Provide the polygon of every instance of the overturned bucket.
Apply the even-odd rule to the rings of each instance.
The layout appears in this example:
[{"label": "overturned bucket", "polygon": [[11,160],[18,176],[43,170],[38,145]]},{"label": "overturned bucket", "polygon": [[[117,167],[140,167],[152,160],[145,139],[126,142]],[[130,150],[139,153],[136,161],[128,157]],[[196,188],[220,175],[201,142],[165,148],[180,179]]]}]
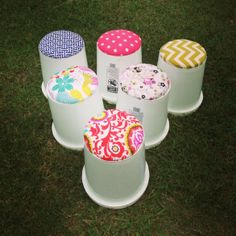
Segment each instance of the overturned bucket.
[{"label": "overturned bucket", "polygon": [[134,116],[122,111],[116,110],[108,110],[101,113],[101,114],[90,119],[86,126],[84,135],[85,143],[84,153],[85,163],[82,174],[82,181],[85,189],[90,198],[99,205],[109,208],[117,209],[129,206],[136,202],[143,194],[147,187],[149,179],[149,171],[148,166],[145,160],[144,135],[143,128],[138,120]]},{"label": "overturned bucket", "polygon": [[158,68],[166,72],[172,84],[172,88],[170,92],[169,98],[168,111],[175,115],[186,115],[191,113],[197,110],[200,106],[203,100],[202,86],[207,55],[205,49],[198,43],[190,40],[182,39],[177,39],[169,42],[162,46],[160,50],[158,62]]}]

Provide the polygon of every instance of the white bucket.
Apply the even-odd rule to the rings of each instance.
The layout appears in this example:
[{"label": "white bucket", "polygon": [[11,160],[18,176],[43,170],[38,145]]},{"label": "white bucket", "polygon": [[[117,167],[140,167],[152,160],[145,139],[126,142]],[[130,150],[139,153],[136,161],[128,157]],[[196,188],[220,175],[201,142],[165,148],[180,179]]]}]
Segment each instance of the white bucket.
[{"label": "white bucket", "polygon": [[[47,83],[52,75],[57,72],[74,65],[88,66],[86,54],[85,44],[83,42],[83,48],[77,53],[75,55],[63,58],[54,58],[46,55],[41,52],[40,48],[39,46],[39,51],[41,67],[42,72],[43,80],[41,87],[43,93],[45,97],[47,97],[46,88]],[[67,32],[75,34],[75,33],[68,31],[63,31],[63,32]],[[54,31],[56,32],[60,32],[62,31]]]},{"label": "white bucket", "polygon": [[106,161],[99,159],[95,156],[88,150],[86,145],[84,149],[85,165],[82,172],[82,180],[85,190],[91,199],[98,204],[104,207],[115,209],[119,209],[127,207],[133,204],[142,196],[146,189],[149,181],[149,169],[147,164],[145,160],[145,150],[143,142],[138,151],[132,156],[124,160],[120,161]]},{"label": "white bucket", "polygon": [[[117,102],[118,84],[119,76],[129,65],[141,63],[142,61],[142,50],[140,45],[138,50],[131,53],[122,55],[114,55],[102,51],[99,47],[97,42],[97,73],[99,80],[99,84],[101,93],[103,98],[108,102],[113,104]],[[139,36],[130,31],[122,30],[114,30],[108,32],[104,34],[104,38],[107,33],[112,34],[112,32],[116,33],[116,31],[122,36],[122,32],[130,34],[129,37],[132,37],[133,34],[135,37],[139,37],[140,43],[141,44],[141,40]],[[107,44],[113,45],[111,37],[108,41],[105,41]],[[135,43],[131,43],[128,46],[130,50]],[[117,48],[119,49],[119,45]],[[127,49],[128,51],[128,48],[124,48]]]},{"label": "white bucket", "polygon": [[168,112],[177,115],[186,115],[191,113],[197,110],[200,106],[203,100],[202,86],[206,61],[206,58],[203,63],[195,67],[189,68],[180,68],[175,66],[167,62],[161,57],[161,53],[159,55],[157,66],[158,68],[167,73],[168,76],[171,81],[172,86],[169,97],[168,108]]}]

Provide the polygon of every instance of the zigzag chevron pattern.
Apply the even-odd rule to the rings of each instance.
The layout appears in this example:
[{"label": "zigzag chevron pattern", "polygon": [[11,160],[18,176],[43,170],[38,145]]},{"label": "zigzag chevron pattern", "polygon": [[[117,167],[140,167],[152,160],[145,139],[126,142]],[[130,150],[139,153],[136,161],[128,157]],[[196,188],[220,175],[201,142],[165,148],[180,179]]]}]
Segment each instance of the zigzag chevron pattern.
[{"label": "zigzag chevron pattern", "polygon": [[164,61],[165,61],[177,67],[182,68],[193,68],[198,66],[202,64],[206,59],[207,54],[206,53],[205,49],[198,43],[190,40],[183,39],[179,39],[171,41],[170,41],[160,48],[160,55]]}]

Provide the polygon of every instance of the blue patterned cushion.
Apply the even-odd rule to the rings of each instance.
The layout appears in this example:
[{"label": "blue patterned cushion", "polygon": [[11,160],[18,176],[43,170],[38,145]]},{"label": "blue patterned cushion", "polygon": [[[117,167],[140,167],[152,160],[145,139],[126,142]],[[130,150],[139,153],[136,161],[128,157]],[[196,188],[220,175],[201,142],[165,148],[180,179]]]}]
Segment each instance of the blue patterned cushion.
[{"label": "blue patterned cushion", "polygon": [[84,41],[82,37],[78,34],[70,31],[62,30],[58,30],[60,31],[54,31],[48,34],[42,38],[39,44],[39,50],[46,56],[54,58],[67,58],[75,55],[81,51],[84,46]]}]

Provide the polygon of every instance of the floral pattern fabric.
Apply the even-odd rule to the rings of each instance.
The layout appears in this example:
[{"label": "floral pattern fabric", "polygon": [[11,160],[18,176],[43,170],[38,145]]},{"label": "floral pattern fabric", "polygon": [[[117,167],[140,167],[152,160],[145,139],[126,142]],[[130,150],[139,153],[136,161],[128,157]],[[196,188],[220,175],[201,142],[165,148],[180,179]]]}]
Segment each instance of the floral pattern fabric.
[{"label": "floral pattern fabric", "polygon": [[163,72],[154,65],[148,64],[137,64],[139,65],[134,65],[130,66],[121,74],[120,79],[121,90],[131,96],[141,99],[152,100],[157,99],[163,96],[169,91],[170,85],[170,81],[167,77],[166,73]]},{"label": "floral pattern fabric", "polygon": [[103,111],[100,115],[99,115],[90,119],[85,128],[84,138],[85,144],[90,152],[94,154],[98,158],[107,161],[120,161],[130,157],[137,152],[144,139],[144,131],[138,119],[132,115],[120,110],[114,109]]},{"label": "floral pattern fabric", "polygon": [[47,85],[47,91],[51,99],[58,102],[68,104],[72,104],[80,102],[84,100],[90,96],[94,93],[98,86],[98,80],[96,74],[90,69],[86,67],[78,66],[74,66],[55,74],[52,76]]}]

